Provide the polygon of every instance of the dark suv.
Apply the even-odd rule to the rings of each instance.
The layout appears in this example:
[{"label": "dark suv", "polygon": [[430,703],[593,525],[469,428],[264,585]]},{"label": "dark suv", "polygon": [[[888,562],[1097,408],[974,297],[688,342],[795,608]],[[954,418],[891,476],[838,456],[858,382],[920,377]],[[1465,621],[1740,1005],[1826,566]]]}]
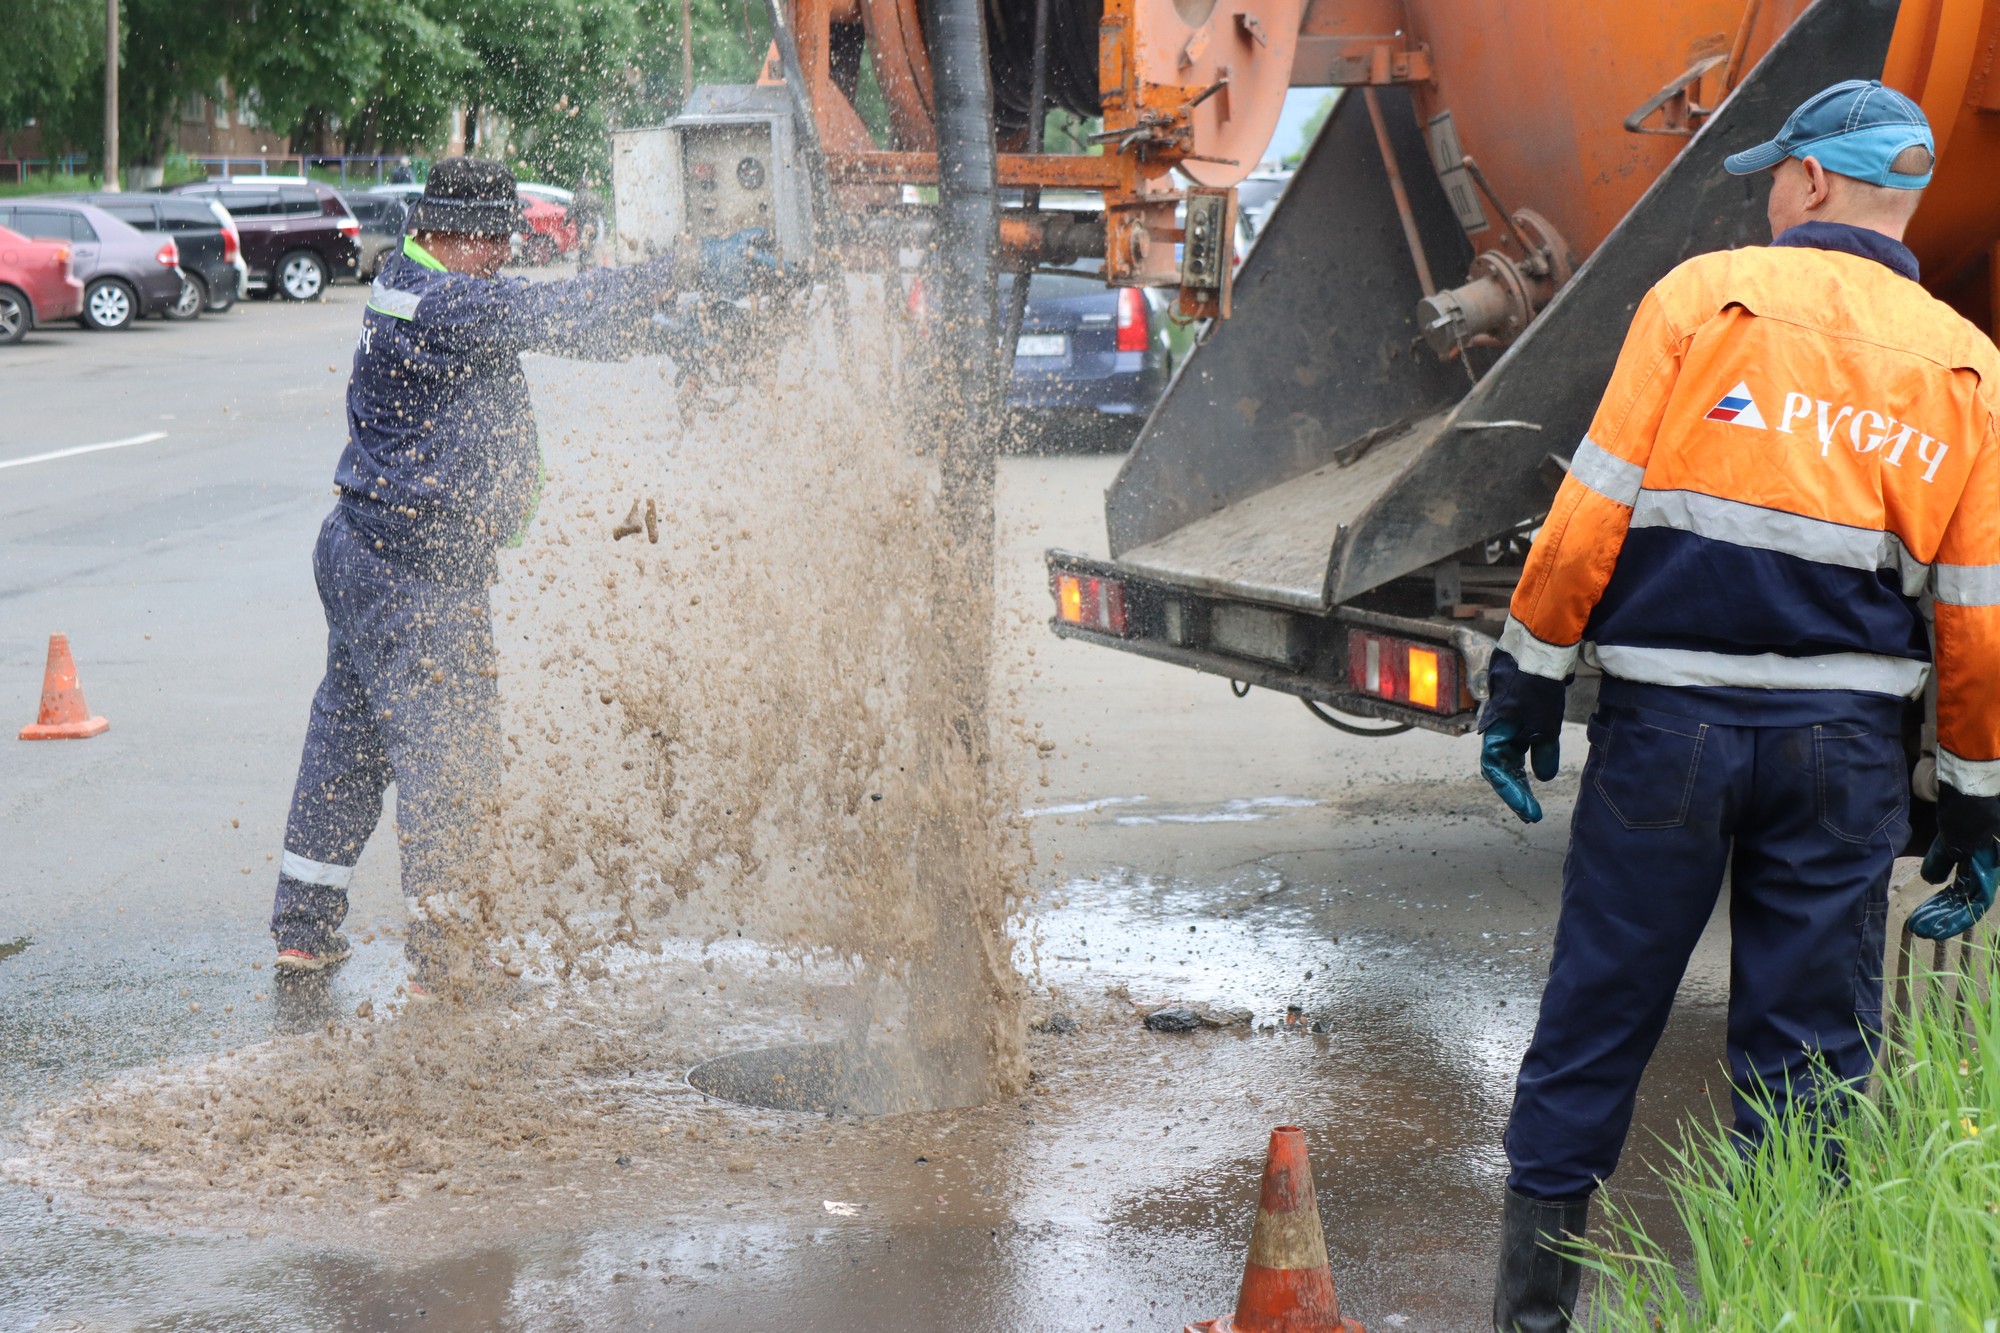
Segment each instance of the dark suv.
[{"label": "dark suv", "polygon": [[232,308],[241,291],[245,270],[236,233],[220,206],[210,201],[147,193],[120,193],[71,196],[99,207],[142,232],[172,234],[178,245],[184,285],[178,302],[165,313],[172,319],[193,319],[203,311],[222,312]]},{"label": "dark suv", "polygon": [[357,276],[359,224],[331,187],[306,184],[261,184],[252,179],[192,183],[174,188],[174,194],[219,202],[235,220],[248,273],[248,289],[300,301],[319,299],[331,278]]}]

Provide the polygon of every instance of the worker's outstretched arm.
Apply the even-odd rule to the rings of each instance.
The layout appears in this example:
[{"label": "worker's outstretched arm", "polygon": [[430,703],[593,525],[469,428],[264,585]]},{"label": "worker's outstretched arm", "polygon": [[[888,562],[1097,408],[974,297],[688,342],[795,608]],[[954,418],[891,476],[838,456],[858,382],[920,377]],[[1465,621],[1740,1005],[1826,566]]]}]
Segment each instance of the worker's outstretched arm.
[{"label": "worker's outstretched arm", "polygon": [[653,334],[652,319],[683,285],[706,295],[732,301],[783,274],[765,233],[753,228],[731,236],[703,241],[691,273],[672,259],[657,259],[623,268],[594,270],[570,279],[541,283],[513,280],[502,283],[490,309],[467,315],[481,327],[466,330],[471,340],[515,352],[536,351],[583,359],[613,359],[646,349]]},{"label": "worker's outstretched arm", "polygon": [[671,259],[658,259],[627,267],[592,270],[570,279],[541,283],[519,280],[507,282],[503,316],[493,333],[513,350],[542,352],[584,359],[613,359],[635,351],[643,340],[652,316],[673,294],[676,283],[675,265]]},{"label": "worker's outstretched arm", "polygon": [[1577,445],[1567,474],[1530,553],[1489,673],[1489,697],[1481,712],[1482,772],[1507,804],[1527,823],[1541,819],[1541,808],[1529,785],[1523,760],[1532,753],[1535,775],[1545,781],[1555,777],[1566,682],[1573,672],[1584,630],[1610,578],[1623,545],[1653,446],[1678,374],[1683,338],[1669,323],[1656,293],[1649,292],[1638,308],[1610,380],[1586,437]]},{"label": "worker's outstretched arm", "polygon": [[1937,716],[1938,837],[1924,860],[1924,877],[1934,883],[1953,882],[1911,914],[1911,928],[1920,935],[1942,939],[1971,928],[1991,905],[2000,872],[2000,690],[2000,431],[1990,430],[1941,541],[1933,572]]}]

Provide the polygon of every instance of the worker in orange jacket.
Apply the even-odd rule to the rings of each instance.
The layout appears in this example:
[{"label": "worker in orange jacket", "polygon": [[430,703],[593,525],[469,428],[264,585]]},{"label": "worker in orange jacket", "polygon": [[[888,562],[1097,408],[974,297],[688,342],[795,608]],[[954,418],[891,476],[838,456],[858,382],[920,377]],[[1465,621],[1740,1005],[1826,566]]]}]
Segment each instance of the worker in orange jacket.
[{"label": "worker in orange jacket", "polygon": [[[1640,303],[1603,399],[1531,551],[1492,667],[1481,770],[1523,820],[1542,817],[1523,762],[1543,781],[1555,776],[1566,683],[1582,653],[1604,672],[1572,828],[1550,974],[1505,1137],[1510,1164],[1494,1326],[1529,1333],[1567,1328],[1580,1270],[1549,1241],[1585,1231],[1590,1193],[1616,1168],[1642,1074],[1726,873],[1731,881],[1732,974],[1727,1042],[1740,1144],[1752,1151],[1766,1130],[1758,1100],[1834,1114],[1876,1059],[1889,867],[1908,837],[1903,716],[1937,676],[1938,837],[1924,863],[1927,879],[1952,882],[1911,917],[1917,933],[1939,938],[1968,929],[1991,903],[2000,861],[2000,355],[1984,335],[1918,285],[1917,261],[1900,239],[1931,172],[1935,144],[1920,108],[1875,81],[1846,81],[1807,99],[1771,141],[1726,160],[1732,174],[1769,173],[1772,245],[1696,257],[1667,274]],[[1934,601],[1934,645],[1920,598]]]}]

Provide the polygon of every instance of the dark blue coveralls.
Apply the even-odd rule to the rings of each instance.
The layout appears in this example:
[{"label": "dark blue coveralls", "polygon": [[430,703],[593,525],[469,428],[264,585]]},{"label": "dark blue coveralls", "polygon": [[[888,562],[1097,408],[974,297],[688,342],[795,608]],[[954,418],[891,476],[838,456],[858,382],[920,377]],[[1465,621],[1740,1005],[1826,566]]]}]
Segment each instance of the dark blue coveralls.
[{"label": "dark blue coveralls", "polygon": [[351,871],[381,816],[385,788],[396,781],[403,889],[421,921],[432,895],[447,893],[477,868],[497,791],[496,672],[488,599],[497,549],[525,526],[539,488],[540,450],[520,354],[530,351],[603,358],[630,352],[671,283],[667,261],[542,284],[448,272],[411,240],[382,266],[363,318],[348,395],[349,438],[335,473],[339,502],[320,528],[313,568],[328,627],[327,669],[315,696],[288,823],[271,922],[278,949],[317,950],[344,919]]}]

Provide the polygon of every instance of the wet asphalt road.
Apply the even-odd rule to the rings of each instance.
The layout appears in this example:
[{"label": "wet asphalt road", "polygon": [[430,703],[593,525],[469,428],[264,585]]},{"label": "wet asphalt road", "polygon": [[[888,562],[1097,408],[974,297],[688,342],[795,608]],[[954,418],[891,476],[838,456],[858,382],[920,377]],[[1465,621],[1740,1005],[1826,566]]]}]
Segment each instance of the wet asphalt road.
[{"label": "wet asphalt road", "polygon": [[[0,1329],[716,1329],[777,1330],[1173,1329],[1232,1305],[1267,1131],[1287,1120],[1307,1128],[1342,1302],[1373,1329],[1475,1329],[1488,1298],[1503,1118],[1545,965],[1579,734],[1543,826],[1521,829],[1471,777],[1471,743],[1419,734],[1373,742],[1336,735],[1282,697],[1232,698],[1221,681],[1051,638],[1041,548],[1102,549],[1101,494],[1115,459],[1009,459],[1002,472],[1001,675],[1027,687],[1031,718],[1061,742],[1034,818],[1042,894],[1021,935],[1037,1008],[1085,1015],[1081,1034],[1034,1038],[1039,1094],[948,1169],[903,1165],[877,1178],[877,1208],[850,1222],[805,1199],[763,1211],[684,1198],[584,1224],[439,1233],[419,1251],[106,1222],[87,1202],[0,1183]],[[0,358],[0,847],[0,1159],[20,1118],[94,1076],[259,1043],[284,1025],[267,998],[267,895],[323,633],[306,563],[343,433],[340,399],[361,293],[343,286],[322,306],[248,305],[190,328],[148,324],[122,335],[43,334]],[[1716,1083],[1726,962],[1712,930],[1642,1096],[1635,1158]],[[111,718],[110,733],[82,744],[28,745],[10,737],[34,712],[47,633],[70,634],[93,710]],[[1126,995],[1250,1006],[1263,1024],[1297,1003],[1327,1032],[1146,1034],[1120,1009]],[[379,838],[356,877],[356,918],[397,914],[393,853]],[[361,991],[394,969],[388,943],[360,955],[336,984]],[[5,468],[9,459],[158,432],[147,444]],[[1618,1185],[1649,1218],[1665,1211],[1636,1162]]]}]

